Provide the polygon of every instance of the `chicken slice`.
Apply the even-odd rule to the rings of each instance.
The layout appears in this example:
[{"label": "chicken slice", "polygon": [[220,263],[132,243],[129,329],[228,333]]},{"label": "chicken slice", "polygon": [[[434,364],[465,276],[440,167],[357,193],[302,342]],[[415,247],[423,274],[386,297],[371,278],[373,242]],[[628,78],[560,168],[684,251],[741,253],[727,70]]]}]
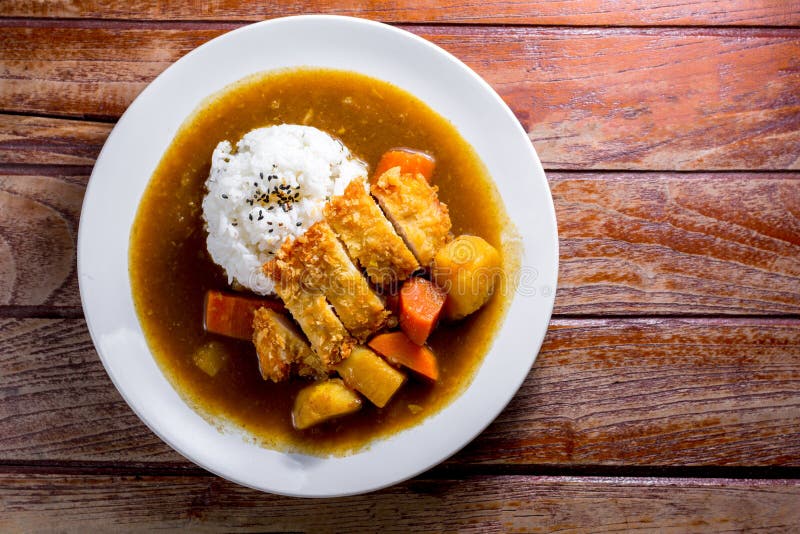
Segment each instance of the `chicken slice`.
[{"label": "chicken slice", "polygon": [[275,382],[286,380],[296,373],[301,376],[317,378],[327,377],[328,373],[320,358],[314,353],[306,340],[287,316],[271,309],[262,307],[255,311],[253,325],[254,329],[253,340],[259,360],[259,369],[264,380],[271,380]]},{"label": "chicken slice", "polygon": [[287,309],[300,326],[310,343],[313,350],[319,357],[325,369],[330,369],[349,355],[355,342],[334,312],[321,292],[306,287],[301,283],[304,270],[284,261],[279,257],[264,265],[264,272],[275,280],[276,293],[283,301]]},{"label": "chicken slice", "polygon": [[422,175],[409,173],[401,174],[399,167],[393,167],[378,177],[371,187],[372,194],[378,201],[382,209],[423,267],[429,266],[436,252],[448,241],[451,224],[447,206],[439,201],[436,187],[429,184]]},{"label": "chicken slice", "polygon": [[355,267],[333,231],[326,222],[320,221],[311,226],[288,247],[282,247],[277,258],[293,265],[295,269],[303,271],[302,282],[312,288],[321,291],[331,304],[345,328],[358,340],[362,341],[383,326],[389,314],[385,309],[382,300],[372,290],[361,272]]},{"label": "chicken slice", "polygon": [[325,208],[326,220],[345,245],[350,256],[364,268],[371,281],[378,286],[395,284],[408,278],[419,266],[414,256],[395,231],[366,189],[363,178],[350,181],[343,194],[332,198]]}]

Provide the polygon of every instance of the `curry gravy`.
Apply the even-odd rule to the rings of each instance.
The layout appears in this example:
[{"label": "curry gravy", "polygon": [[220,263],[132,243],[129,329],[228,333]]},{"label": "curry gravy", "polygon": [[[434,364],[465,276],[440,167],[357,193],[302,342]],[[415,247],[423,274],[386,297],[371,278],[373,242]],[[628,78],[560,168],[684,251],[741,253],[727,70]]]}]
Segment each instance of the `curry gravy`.
[{"label": "curry gravy", "polygon": [[[468,385],[500,325],[510,296],[498,291],[486,306],[460,323],[437,327],[429,342],[440,362],[440,380],[433,385],[412,376],[385,408],[378,409],[365,400],[361,412],[300,432],[291,427],[291,408],[296,391],[310,382],[297,379],[280,384],[264,381],[260,375],[253,345],[203,332],[203,300],[206,289],[230,290],[225,275],[206,252],[201,206],[213,148],[224,139],[234,143],[251,129],[284,123],[312,125],[340,139],[357,156],[374,168],[383,152],[397,146],[429,151],[437,160],[432,182],[438,186],[440,199],[448,205],[455,235],[466,233],[481,236],[503,253],[506,274],[515,269],[516,259],[502,240],[511,231],[501,200],[481,161],[452,125],[412,95],[392,85],[350,72],[315,69],[295,69],[267,73],[247,78],[205,101],[179,130],[149,182],[138,209],[130,238],[129,267],[135,306],[150,349],[166,376],[185,400],[211,421],[232,423],[268,447],[320,454],[343,454],[359,448],[376,438],[386,436],[416,424],[443,407]],[[223,343],[229,357],[226,365],[213,379],[195,366],[192,355],[197,348],[212,339]]]}]

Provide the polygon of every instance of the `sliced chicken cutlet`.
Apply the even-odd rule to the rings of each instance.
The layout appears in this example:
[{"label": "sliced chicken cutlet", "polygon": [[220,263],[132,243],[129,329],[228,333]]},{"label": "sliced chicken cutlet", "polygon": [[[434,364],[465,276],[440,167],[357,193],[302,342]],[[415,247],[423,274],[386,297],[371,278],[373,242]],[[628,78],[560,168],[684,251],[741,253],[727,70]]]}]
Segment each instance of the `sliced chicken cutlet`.
[{"label": "sliced chicken cutlet", "polygon": [[318,355],[325,369],[329,369],[349,356],[355,341],[335,314],[322,293],[304,286],[302,282],[303,270],[277,257],[264,265],[264,272],[276,281],[275,290],[292,316],[297,322],[308,339],[314,352]]},{"label": "sliced chicken cutlet", "polygon": [[288,316],[267,308],[260,308],[255,311],[253,324],[254,330],[253,339],[259,362],[259,369],[264,380],[271,380],[275,382],[286,380],[294,374],[306,377],[321,378],[327,377],[328,373],[319,356],[313,352],[308,343]]},{"label": "sliced chicken cutlet", "polygon": [[417,260],[396,232],[368,192],[363,179],[358,179],[350,182],[342,195],[333,197],[325,208],[325,216],[328,223],[345,245],[350,256],[364,268],[371,281],[380,287],[405,280],[419,267]]},{"label": "sliced chicken cutlet", "polygon": [[320,221],[310,227],[288,247],[280,249],[278,258],[293,265],[296,270],[303,270],[303,283],[322,292],[331,304],[345,328],[358,340],[362,341],[383,326],[389,314],[380,298],[373,292],[364,276],[353,264],[344,248],[326,221]]},{"label": "sliced chicken cutlet", "polygon": [[378,201],[383,211],[423,267],[429,266],[436,252],[448,241],[451,224],[447,206],[439,201],[436,187],[430,185],[422,175],[409,173],[401,174],[399,167],[393,167],[377,178],[371,187],[372,194]]}]

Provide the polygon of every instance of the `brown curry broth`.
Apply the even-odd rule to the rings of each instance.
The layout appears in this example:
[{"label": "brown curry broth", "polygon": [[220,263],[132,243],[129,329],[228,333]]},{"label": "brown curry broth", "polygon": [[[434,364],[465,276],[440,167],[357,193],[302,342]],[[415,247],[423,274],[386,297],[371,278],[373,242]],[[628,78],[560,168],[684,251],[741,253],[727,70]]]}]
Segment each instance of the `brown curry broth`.
[{"label": "brown curry broth", "polygon": [[[202,327],[202,301],[206,289],[229,289],[225,276],[206,252],[201,206],[212,151],[220,140],[236,140],[253,128],[283,123],[305,123],[337,136],[373,169],[383,151],[399,145],[427,150],[437,158],[434,180],[441,199],[449,205],[455,235],[466,233],[480,235],[499,248],[507,220],[496,190],[478,157],[450,124],[413,96],[387,83],[347,72],[312,69],[300,69],[257,75],[238,83],[208,100],[181,128],[159,164],[143,196],[131,234],[130,271],[134,301],[148,343],[163,371],[182,395],[202,413],[235,423],[267,446],[311,452],[341,454],[359,448],[371,440],[411,426],[442,408],[469,383],[501,321],[507,298],[498,294],[482,310],[457,325],[439,327],[429,342],[440,360],[441,379],[433,385],[412,377],[385,409],[376,409],[367,400],[359,413],[301,432],[292,429],[290,411],[296,391],[309,383],[297,380],[277,385],[260,379],[253,345],[205,333]],[[222,342],[229,352],[229,363],[212,379],[192,364],[193,350],[212,339]],[[421,406],[422,410],[414,414],[409,405]]]}]

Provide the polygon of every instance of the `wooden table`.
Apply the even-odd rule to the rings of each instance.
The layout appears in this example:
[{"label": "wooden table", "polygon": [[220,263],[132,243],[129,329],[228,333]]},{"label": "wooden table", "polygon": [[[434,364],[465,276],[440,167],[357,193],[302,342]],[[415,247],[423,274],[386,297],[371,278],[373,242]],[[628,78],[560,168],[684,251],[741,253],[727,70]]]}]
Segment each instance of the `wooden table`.
[{"label": "wooden table", "polygon": [[[519,1],[396,0],[391,2],[308,0],[287,3],[221,1],[7,0],[0,2],[0,422],[0,531],[179,528],[261,531],[575,530],[602,531],[637,529],[797,531],[800,520],[800,6],[791,0]],[[400,25],[454,53],[492,84],[520,118],[547,170],[559,221],[561,266],[555,313],[542,352],[519,393],[498,420],[461,453],[418,478],[372,495],[323,501],[274,497],[239,487],[191,465],[154,436],[123,402],[101,366],[82,319],[75,272],[75,241],[83,194],[92,165],[116,119],[150,80],[185,53],[214,37],[251,21],[308,11],[356,15]]]}]

